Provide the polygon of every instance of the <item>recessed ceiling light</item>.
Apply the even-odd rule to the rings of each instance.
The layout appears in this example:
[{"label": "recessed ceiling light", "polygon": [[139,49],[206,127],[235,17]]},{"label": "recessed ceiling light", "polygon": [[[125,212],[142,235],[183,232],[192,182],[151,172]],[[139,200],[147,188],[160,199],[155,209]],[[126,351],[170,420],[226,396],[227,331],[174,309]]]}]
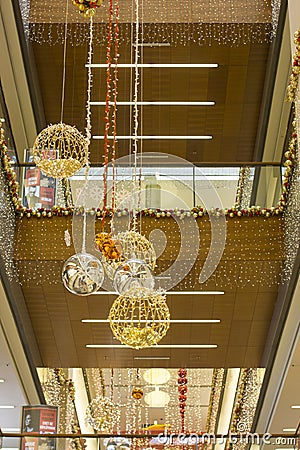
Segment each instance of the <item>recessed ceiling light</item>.
[{"label": "recessed ceiling light", "polygon": [[300,409],[300,405],[292,405],[291,408],[294,409]]},{"label": "recessed ceiling light", "polygon": [[5,379],[0,378],[0,383],[4,383],[5,381]]},{"label": "recessed ceiling light", "polygon": [[153,359],[158,360],[170,360],[170,357],[168,356],[155,356],[157,357],[153,356],[136,356],[132,359],[139,360],[155,360]]},{"label": "recessed ceiling light", "polygon": [[[191,323],[189,324],[198,323],[219,323],[222,321],[219,319],[172,319],[168,322],[173,323]],[[150,322],[159,323],[165,323],[165,320],[140,320],[136,319],[130,320],[121,319],[119,320],[114,320],[114,322],[119,323],[127,322],[134,323],[146,323]],[[108,323],[111,321],[108,319],[82,319],[81,322],[84,323]]]},{"label": "recessed ceiling light", "polygon": [[[137,136],[131,135],[119,135],[115,137],[115,139],[120,140],[136,140],[134,139],[143,140],[196,140],[208,140],[212,139],[212,135],[152,135]],[[91,137],[94,138],[92,139],[99,140],[104,139],[104,136],[100,135],[95,135]],[[114,139],[114,136],[108,136],[108,140]]]},{"label": "recessed ceiling light", "polygon": [[[166,295],[223,295],[226,293],[223,291],[168,291],[167,290]],[[113,291],[107,291],[101,290],[103,291],[98,291],[91,294],[92,295],[120,295]]]},{"label": "recessed ceiling light", "polygon": [[[117,105],[120,106],[131,106],[135,105],[140,106],[211,106],[215,105],[215,101],[177,101],[179,102],[173,101],[140,101],[136,102],[132,101],[117,101]],[[92,106],[102,106],[106,105],[106,102],[102,101],[92,101],[88,103]],[[110,106],[114,106],[114,102],[109,102]]]},{"label": "recessed ceiling light", "polygon": [[283,428],[283,432],[296,432],[296,428]]},{"label": "recessed ceiling light", "polygon": [[[217,68],[219,64],[213,63],[202,63],[204,64],[198,63],[184,64],[180,63],[176,64],[177,63],[169,63],[165,64],[155,63],[138,63],[137,65],[134,63],[122,63],[117,65],[118,68],[135,68],[136,66],[139,68]],[[98,68],[107,68],[107,64],[98,64],[92,63],[94,64],[85,64],[85,67]],[[115,68],[115,64],[111,64],[112,69],[114,66]]]},{"label": "recessed ceiling light", "polygon": [[16,407],[13,405],[0,405],[0,409],[13,409]]},{"label": "recessed ceiling light", "polygon": [[[186,349],[190,348],[197,349],[208,349],[217,348],[217,344],[175,344],[165,345],[161,344],[162,345],[156,345],[148,348],[150,349],[151,347],[151,350],[164,348],[165,349],[170,349],[174,348],[181,349],[179,348]],[[88,348],[109,348],[122,349],[133,350],[132,348],[125,345],[111,344],[86,344],[87,349]]]}]

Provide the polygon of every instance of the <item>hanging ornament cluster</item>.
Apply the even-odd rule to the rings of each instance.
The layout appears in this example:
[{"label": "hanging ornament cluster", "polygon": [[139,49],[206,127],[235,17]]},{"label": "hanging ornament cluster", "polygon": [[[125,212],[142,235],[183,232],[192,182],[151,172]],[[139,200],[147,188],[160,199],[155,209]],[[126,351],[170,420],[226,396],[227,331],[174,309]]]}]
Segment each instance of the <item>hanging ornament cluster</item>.
[{"label": "hanging ornament cluster", "polygon": [[78,8],[80,13],[85,17],[88,18],[92,17],[95,13],[96,8],[100,7],[102,4],[103,0],[72,0],[72,4]]},{"label": "hanging ornament cluster", "polygon": [[111,433],[118,422],[120,412],[116,405],[108,398],[103,396],[98,396],[90,402],[86,410],[86,420],[87,424],[91,425],[95,430],[106,433]]},{"label": "hanging ornament cluster", "polygon": [[122,253],[122,247],[119,241],[113,238],[111,234],[106,232],[102,232],[97,234],[96,233],[95,239],[96,245],[106,260],[116,260],[120,258]]},{"label": "hanging ornament cluster", "polygon": [[71,177],[79,170],[87,164],[88,156],[88,144],[86,139],[75,127],[61,123],[50,125],[39,133],[34,143],[33,148],[34,161],[36,165],[45,175],[59,179]]},{"label": "hanging ornament cluster", "polygon": [[90,254],[82,252],[83,253],[78,253],[70,257],[64,264],[62,271],[62,277],[63,283],[67,290],[75,295],[86,296],[96,292],[102,285],[104,278],[104,271],[101,262],[94,256]]},{"label": "hanging ornament cluster", "polygon": [[123,344],[136,349],[140,349],[154,346],[165,336],[169,328],[170,322],[170,316],[169,309],[166,302],[166,296],[159,292],[145,288],[137,287],[139,288],[132,288],[124,294],[120,295],[114,302],[110,310],[109,316],[110,326],[115,337]]},{"label": "hanging ornament cluster", "polygon": [[179,400],[179,404],[181,419],[181,432],[184,433],[185,431],[185,412],[187,396],[186,397],[187,391],[187,370],[183,368],[182,368],[178,370],[178,384]]}]

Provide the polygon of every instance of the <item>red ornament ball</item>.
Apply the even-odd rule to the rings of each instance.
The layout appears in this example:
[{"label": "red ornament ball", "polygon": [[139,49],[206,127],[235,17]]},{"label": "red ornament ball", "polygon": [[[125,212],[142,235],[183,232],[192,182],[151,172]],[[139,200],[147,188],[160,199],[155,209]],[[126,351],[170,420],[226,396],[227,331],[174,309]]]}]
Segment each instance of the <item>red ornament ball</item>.
[{"label": "red ornament ball", "polygon": [[185,385],[179,385],[178,388],[178,392],[183,395],[187,393],[187,386]]},{"label": "red ornament ball", "polygon": [[183,368],[182,368],[178,370],[178,375],[180,378],[188,376],[187,375],[187,370]]}]

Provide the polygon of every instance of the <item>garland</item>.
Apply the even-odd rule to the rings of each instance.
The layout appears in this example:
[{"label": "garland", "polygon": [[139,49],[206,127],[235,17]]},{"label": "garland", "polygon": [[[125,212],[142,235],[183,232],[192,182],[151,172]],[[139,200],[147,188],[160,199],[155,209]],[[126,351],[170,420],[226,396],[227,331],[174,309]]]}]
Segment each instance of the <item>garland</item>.
[{"label": "garland", "polygon": [[[288,150],[284,153],[285,159],[284,165],[286,169],[283,182],[283,190],[277,207],[263,208],[259,206],[253,206],[243,209],[239,206],[235,206],[229,209],[225,209],[213,208],[208,211],[204,207],[197,206],[189,210],[177,209],[156,209],[150,208],[134,211],[139,216],[151,217],[157,219],[174,216],[178,217],[181,219],[188,217],[200,218],[208,215],[220,216],[224,215],[229,218],[240,217],[252,217],[263,216],[267,218],[273,216],[282,214],[286,207],[290,187],[291,179],[296,162],[296,151],[297,143],[296,122],[294,119],[293,124],[294,130],[290,140]],[[65,207],[55,206],[49,209],[43,208],[33,209],[27,208],[23,205],[18,195],[19,185],[13,165],[8,155],[6,143],[4,137],[4,130],[0,122],[0,157],[2,168],[7,179],[13,205],[18,217],[52,218],[54,216],[67,216],[75,214],[80,215],[84,215],[84,208]],[[114,214],[118,217],[132,215],[133,211],[126,208],[114,211],[110,208],[93,208],[86,211],[86,214],[93,215],[98,219],[103,219],[110,217]]]},{"label": "garland", "polygon": [[296,48],[295,52],[293,56],[293,61],[289,84],[287,90],[287,96],[286,100],[290,102],[294,102],[297,88],[298,84],[300,69],[300,28],[294,35],[294,43],[296,44]]}]

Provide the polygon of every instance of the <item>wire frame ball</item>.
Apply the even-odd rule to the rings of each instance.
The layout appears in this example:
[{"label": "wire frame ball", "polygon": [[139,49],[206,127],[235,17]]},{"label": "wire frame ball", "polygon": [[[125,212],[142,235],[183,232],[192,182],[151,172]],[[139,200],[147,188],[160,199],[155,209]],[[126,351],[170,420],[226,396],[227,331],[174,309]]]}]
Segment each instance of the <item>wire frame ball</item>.
[{"label": "wire frame ball", "polygon": [[98,396],[90,402],[86,410],[86,422],[94,428],[94,430],[107,433],[111,433],[118,422],[119,418],[119,411],[117,407],[111,400],[106,397]]},{"label": "wire frame ball", "polygon": [[88,143],[85,137],[75,127],[62,123],[50,125],[39,133],[34,143],[33,148],[34,161],[36,165],[45,175],[59,179],[71,177],[87,163],[88,159]]},{"label": "wire frame ball", "polygon": [[137,349],[147,348],[156,345],[166,334],[170,325],[170,316],[169,309],[166,302],[166,296],[157,291],[140,287],[131,289],[124,294],[119,296],[114,302],[110,310],[109,316],[110,326],[115,337],[124,345]]}]

